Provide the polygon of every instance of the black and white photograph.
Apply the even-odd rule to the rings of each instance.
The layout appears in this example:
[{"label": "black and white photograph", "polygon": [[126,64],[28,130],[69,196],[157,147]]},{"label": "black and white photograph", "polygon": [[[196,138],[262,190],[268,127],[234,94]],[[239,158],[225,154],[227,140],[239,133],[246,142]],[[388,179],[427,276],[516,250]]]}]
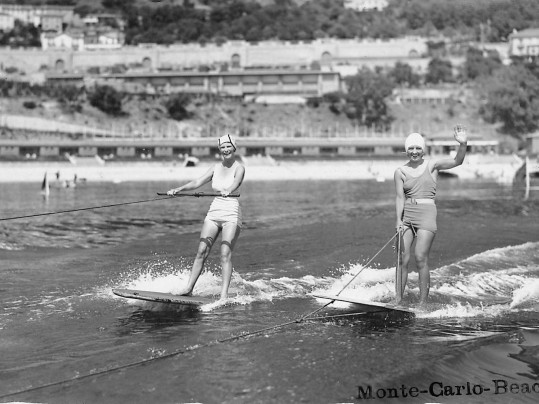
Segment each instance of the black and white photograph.
[{"label": "black and white photograph", "polygon": [[539,402],[539,2],[535,0],[0,0],[0,403],[49,404],[338,404],[530,404]]}]

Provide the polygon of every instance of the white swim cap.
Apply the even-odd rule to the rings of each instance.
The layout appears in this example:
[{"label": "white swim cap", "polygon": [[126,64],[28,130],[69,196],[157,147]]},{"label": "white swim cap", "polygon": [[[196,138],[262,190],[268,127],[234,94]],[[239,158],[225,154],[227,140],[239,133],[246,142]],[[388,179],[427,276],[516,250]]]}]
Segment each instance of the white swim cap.
[{"label": "white swim cap", "polygon": [[422,135],[418,133],[412,133],[406,138],[405,143],[405,149],[408,150],[408,148],[413,147],[411,146],[416,146],[421,147],[425,152],[425,141]]},{"label": "white swim cap", "polygon": [[233,146],[235,152],[237,149],[236,142],[233,136],[232,136],[228,134],[223,136],[218,139],[218,145],[220,148],[222,144],[229,143]]}]

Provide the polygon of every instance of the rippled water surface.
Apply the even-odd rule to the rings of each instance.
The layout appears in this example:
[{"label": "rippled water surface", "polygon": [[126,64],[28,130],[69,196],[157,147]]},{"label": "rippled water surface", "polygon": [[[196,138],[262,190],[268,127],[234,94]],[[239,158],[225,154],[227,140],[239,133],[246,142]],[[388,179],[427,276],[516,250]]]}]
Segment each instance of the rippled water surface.
[{"label": "rippled water surface", "polygon": [[[535,403],[539,397],[539,251],[539,205],[536,198],[523,203],[510,189],[491,183],[441,179],[438,192],[439,230],[431,252],[432,294],[430,309],[409,317],[393,314],[360,315],[355,307],[313,298],[310,293],[338,293],[352,279],[341,295],[388,303],[393,297],[395,257],[391,247],[382,248],[394,234],[394,198],[392,182],[356,181],[305,181],[245,182],[241,193],[245,225],[235,252],[231,300],[226,305],[209,305],[196,312],[183,307],[122,299],[112,294],[112,288],[126,287],[175,293],[186,280],[197,244],[200,225],[211,200],[204,198],[163,198],[155,194],[177,184],[163,183],[87,183],[75,188],[54,188],[46,201],[40,194],[38,184],[0,184],[2,204],[0,227],[1,284],[0,339],[0,401],[75,403],[164,403],[179,402],[230,403],[363,402],[364,395],[373,394],[371,402],[444,402]],[[214,297],[220,290],[219,258],[214,250],[194,293]],[[411,274],[407,299],[413,309],[418,295],[416,272]]]}]

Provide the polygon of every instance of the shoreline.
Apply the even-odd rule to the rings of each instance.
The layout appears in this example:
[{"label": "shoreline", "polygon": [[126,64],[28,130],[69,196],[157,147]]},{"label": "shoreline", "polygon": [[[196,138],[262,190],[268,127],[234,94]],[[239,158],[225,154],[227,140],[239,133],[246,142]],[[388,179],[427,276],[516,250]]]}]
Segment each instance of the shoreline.
[{"label": "shoreline", "polygon": [[[136,181],[187,181],[201,176],[214,162],[205,160],[193,167],[186,167],[180,161],[108,162],[104,164],[92,163],[72,164],[68,161],[62,162],[0,162],[1,171],[0,182],[42,182],[46,172],[49,182],[57,181],[57,173],[59,173],[58,181],[72,181],[76,175],[77,180],[118,183]],[[246,180],[251,181],[294,180],[375,180],[380,182],[392,180],[395,169],[405,163],[406,159],[366,160],[333,160],[329,159],[311,160],[277,161],[273,163],[247,158],[243,162],[247,170]],[[486,156],[472,155],[467,157],[463,165],[447,171],[463,179],[478,179],[493,180],[500,183],[510,184],[521,163],[512,156]]]}]

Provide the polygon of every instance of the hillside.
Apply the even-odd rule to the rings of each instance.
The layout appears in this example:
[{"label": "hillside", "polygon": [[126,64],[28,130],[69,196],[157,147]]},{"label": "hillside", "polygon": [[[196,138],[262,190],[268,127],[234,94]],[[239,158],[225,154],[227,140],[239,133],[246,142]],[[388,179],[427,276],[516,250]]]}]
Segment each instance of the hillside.
[{"label": "hillside", "polygon": [[[81,112],[74,113],[65,111],[57,102],[44,99],[38,100],[36,109],[27,109],[22,105],[29,98],[0,98],[0,114],[9,114],[33,116],[117,131],[129,135],[134,131],[153,135],[170,133],[171,129],[183,128],[184,134],[197,136],[204,129],[211,127],[218,131],[225,130],[245,136],[386,136],[391,133],[373,133],[370,129],[363,127],[355,128],[354,123],[343,114],[337,115],[331,111],[328,104],[324,103],[314,106],[289,104],[269,105],[229,100],[209,103],[198,99],[190,105],[191,118],[180,123],[170,119],[162,101],[134,98],[124,100],[123,107],[124,115],[119,117],[109,116],[85,102]],[[404,105],[389,103],[392,114],[395,118],[390,132],[396,135],[404,135],[412,131],[419,131],[430,137],[451,136],[452,127],[457,122],[466,126],[473,137],[499,140],[506,151],[515,151],[518,147],[518,142],[510,137],[498,134],[495,126],[486,123],[478,116],[478,100],[469,99],[462,103],[439,105]]]}]

